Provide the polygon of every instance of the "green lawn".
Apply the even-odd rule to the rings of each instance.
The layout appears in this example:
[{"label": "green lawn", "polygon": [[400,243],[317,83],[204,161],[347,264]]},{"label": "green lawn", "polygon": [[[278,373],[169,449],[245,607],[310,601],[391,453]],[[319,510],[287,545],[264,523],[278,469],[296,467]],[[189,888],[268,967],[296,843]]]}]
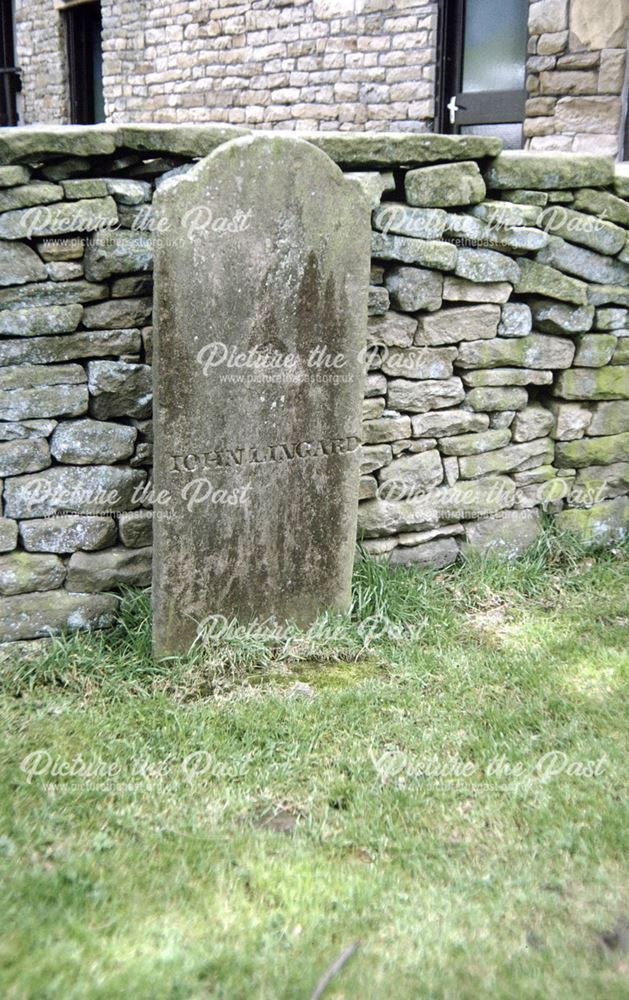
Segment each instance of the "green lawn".
[{"label": "green lawn", "polygon": [[[513,564],[474,561],[437,574],[363,564],[357,569],[353,618],[323,624],[310,636],[293,636],[279,651],[267,637],[234,631],[188,660],[152,666],[146,595],[128,595],[125,620],[113,634],[73,637],[30,659],[7,659],[0,667],[0,875],[1,893],[0,995],[4,998],[202,998],[309,1000],[322,974],[350,944],[361,944],[326,988],[324,998],[541,998],[626,998],[629,990],[629,882],[623,861],[627,856],[627,565],[619,551],[589,555],[570,542],[546,534],[534,551]],[[93,771],[116,766],[111,776],[52,773],[79,756]]]}]

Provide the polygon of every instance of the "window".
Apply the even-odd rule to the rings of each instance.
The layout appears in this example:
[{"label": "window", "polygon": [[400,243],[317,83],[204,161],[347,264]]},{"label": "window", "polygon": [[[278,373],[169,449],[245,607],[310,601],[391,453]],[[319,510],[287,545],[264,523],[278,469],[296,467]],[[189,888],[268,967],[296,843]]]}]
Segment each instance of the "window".
[{"label": "window", "polygon": [[436,127],[442,132],[496,135],[503,139],[506,148],[520,148],[522,144],[522,124],[526,99],[525,78],[526,71],[528,0],[440,0],[440,51],[439,62],[441,74]]},{"label": "window", "polygon": [[101,13],[99,1],[77,4],[64,11],[66,25],[70,96],[70,111],[72,124],[90,124],[105,121],[102,81]]},{"label": "window", "polygon": [[0,127],[13,126],[18,124],[17,103],[17,94],[20,89],[20,81],[19,72],[15,66],[13,0],[0,0]]}]

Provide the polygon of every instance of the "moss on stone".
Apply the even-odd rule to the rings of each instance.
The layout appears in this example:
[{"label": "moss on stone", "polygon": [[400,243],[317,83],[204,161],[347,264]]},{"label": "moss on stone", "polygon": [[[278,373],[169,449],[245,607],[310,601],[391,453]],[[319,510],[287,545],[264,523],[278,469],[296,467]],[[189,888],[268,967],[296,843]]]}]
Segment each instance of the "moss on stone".
[{"label": "moss on stone", "polygon": [[602,400],[625,399],[629,398],[629,366],[608,366],[595,369],[577,369],[561,372],[553,389],[553,394],[569,400],[578,400],[585,399]]},{"label": "moss on stone", "polygon": [[578,468],[593,465],[606,465],[629,460],[629,432],[608,436],[585,438],[580,440],[557,443],[555,460],[558,467],[565,467]]},{"label": "moss on stone", "polygon": [[560,530],[569,532],[578,536],[585,542],[592,545],[605,545],[611,542],[623,540],[627,535],[629,528],[629,499],[625,497],[618,497],[587,508],[571,508],[563,511],[556,516],[556,524]]}]

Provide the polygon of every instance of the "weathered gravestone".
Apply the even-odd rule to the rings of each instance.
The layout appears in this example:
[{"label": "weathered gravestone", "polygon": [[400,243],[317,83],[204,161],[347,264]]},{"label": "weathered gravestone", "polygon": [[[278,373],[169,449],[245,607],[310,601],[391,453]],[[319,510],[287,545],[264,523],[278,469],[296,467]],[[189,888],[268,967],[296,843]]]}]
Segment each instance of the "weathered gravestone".
[{"label": "weathered gravestone", "polygon": [[324,153],[297,138],[258,136],[227,142],[184,175],[164,184],[155,199],[155,422],[154,650],[157,656],[186,652],[198,633],[198,624],[209,617],[288,621],[307,626],[323,609],[344,609],[348,606],[356,527],[369,257],[369,209],[362,196]]}]

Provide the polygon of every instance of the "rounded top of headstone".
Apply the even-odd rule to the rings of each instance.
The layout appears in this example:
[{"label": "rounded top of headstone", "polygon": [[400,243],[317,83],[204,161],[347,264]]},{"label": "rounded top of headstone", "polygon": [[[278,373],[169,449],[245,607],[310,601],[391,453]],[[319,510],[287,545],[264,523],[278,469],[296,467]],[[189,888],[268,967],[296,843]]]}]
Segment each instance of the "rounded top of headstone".
[{"label": "rounded top of headstone", "polygon": [[178,187],[203,182],[217,169],[237,170],[246,160],[250,165],[252,157],[260,159],[260,168],[267,167],[270,171],[289,167],[293,170],[309,168],[327,177],[328,183],[335,183],[346,187],[346,196],[369,208],[368,201],[361,189],[347,179],[340,167],[322,150],[308,141],[297,136],[269,131],[260,131],[254,134],[239,137],[225,142],[197,162],[191,169],[165,180],[155,192],[154,200],[158,208],[164,196],[170,194]]}]

